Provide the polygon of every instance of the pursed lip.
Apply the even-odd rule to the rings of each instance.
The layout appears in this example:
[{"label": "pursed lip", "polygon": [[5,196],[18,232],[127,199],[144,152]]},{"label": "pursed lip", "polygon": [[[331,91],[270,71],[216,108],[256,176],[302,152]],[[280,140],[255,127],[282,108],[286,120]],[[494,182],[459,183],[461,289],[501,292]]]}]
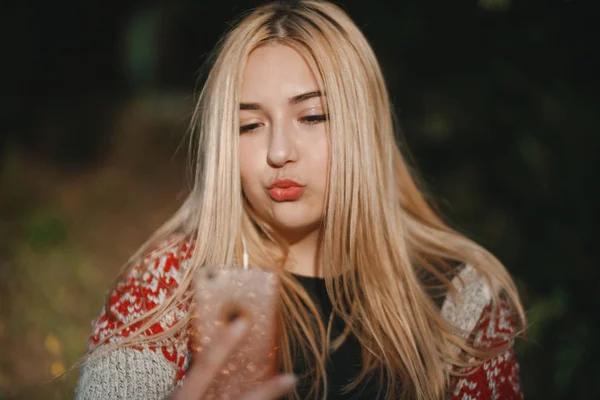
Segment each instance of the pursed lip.
[{"label": "pursed lip", "polygon": [[302,187],[305,185],[302,185],[290,179],[278,179],[272,183],[268,188],[269,189],[280,188],[282,189],[294,187]]},{"label": "pursed lip", "polygon": [[279,202],[285,202],[298,200],[302,196],[304,192],[304,187],[298,183],[290,179],[278,179],[269,186],[268,192],[270,196],[274,201]]}]

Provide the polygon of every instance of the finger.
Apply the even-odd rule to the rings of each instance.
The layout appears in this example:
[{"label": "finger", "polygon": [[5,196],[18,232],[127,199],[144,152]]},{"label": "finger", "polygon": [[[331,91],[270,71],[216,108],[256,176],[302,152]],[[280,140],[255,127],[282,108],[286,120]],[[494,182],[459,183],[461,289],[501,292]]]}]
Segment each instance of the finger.
[{"label": "finger", "polygon": [[192,365],[181,388],[177,392],[175,400],[198,400],[207,389],[219,369],[225,361],[230,353],[243,337],[249,328],[249,324],[247,320],[240,318],[230,324],[222,338],[212,343],[211,346],[204,349],[202,357]]},{"label": "finger", "polygon": [[268,381],[244,395],[241,400],[274,400],[293,391],[296,385],[297,379],[293,374],[283,374],[272,378]]}]

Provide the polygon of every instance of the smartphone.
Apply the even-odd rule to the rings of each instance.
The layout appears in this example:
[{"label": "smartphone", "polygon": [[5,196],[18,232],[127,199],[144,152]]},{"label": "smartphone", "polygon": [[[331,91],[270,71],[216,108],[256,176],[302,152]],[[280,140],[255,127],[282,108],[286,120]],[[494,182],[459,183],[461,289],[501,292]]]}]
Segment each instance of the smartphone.
[{"label": "smartphone", "polygon": [[256,267],[247,270],[236,266],[206,266],[201,269],[196,277],[195,290],[195,308],[194,312],[196,332],[194,336],[196,355],[202,357],[202,351],[220,336],[229,323],[240,317],[246,318],[250,324],[249,331],[223,365],[202,399],[235,399],[276,374],[279,368],[278,362],[279,308],[279,283],[276,275],[272,272]]}]

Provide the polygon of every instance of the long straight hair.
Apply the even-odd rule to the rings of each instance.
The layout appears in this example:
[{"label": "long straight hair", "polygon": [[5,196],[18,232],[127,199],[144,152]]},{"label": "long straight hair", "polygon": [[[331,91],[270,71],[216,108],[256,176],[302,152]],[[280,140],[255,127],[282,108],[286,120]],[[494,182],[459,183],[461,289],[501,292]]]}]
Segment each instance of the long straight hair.
[{"label": "long straight hair", "polygon": [[[138,321],[144,322],[138,333],[143,331],[182,303],[189,302],[188,292],[196,271],[208,264],[241,264],[243,236],[247,245],[251,266],[260,266],[277,272],[281,279],[282,320],[281,351],[282,368],[291,372],[295,357],[302,355],[312,367],[309,372],[314,380],[312,395],[318,395],[327,389],[325,365],[330,350],[338,346],[352,332],[361,344],[363,360],[362,372],[345,389],[355,388],[375,370],[387,384],[384,388],[388,399],[403,397],[430,399],[443,397],[453,368],[468,365],[462,354],[474,355],[480,361],[492,356],[492,352],[474,348],[463,337],[462,333],[443,319],[423,275],[433,276],[444,291],[453,292],[452,280],[456,263],[470,264],[494,291],[494,303],[501,295],[513,306],[522,327],[525,323],[524,313],[514,284],[503,265],[487,250],[449,227],[434,211],[415,182],[396,142],[392,109],[381,70],[373,51],[364,36],[343,10],[327,1],[307,1],[269,3],[245,14],[220,42],[196,106],[191,126],[195,138],[192,151],[195,155],[194,185],[183,205],[133,256],[123,270],[124,275],[153,245],[177,234],[177,240],[193,240],[195,244],[192,258],[179,287],[171,292],[164,302],[124,328]],[[242,77],[248,56],[256,48],[270,44],[289,45],[302,55],[310,67],[324,96],[330,152],[330,161],[319,252],[327,289],[336,313],[346,322],[346,332],[338,338],[330,338],[330,327],[309,317],[318,312],[306,291],[283,268],[288,255],[287,246],[274,229],[254,212],[242,193],[238,160],[239,121],[238,117]],[[184,319],[167,331],[149,339],[134,333],[116,346],[126,346],[178,335],[189,327],[189,319]]]}]

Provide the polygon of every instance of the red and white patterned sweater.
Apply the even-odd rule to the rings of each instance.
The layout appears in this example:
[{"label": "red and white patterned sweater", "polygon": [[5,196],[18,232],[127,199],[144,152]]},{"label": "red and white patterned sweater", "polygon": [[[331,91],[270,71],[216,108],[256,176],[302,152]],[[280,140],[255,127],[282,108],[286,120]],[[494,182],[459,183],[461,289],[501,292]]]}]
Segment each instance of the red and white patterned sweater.
[{"label": "red and white patterned sweater", "polygon": [[[180,337],[164,340],[158,345],[143,344],[133,347],[120,348],[90,359],[82,369],[76,392],[76,399],[166,399],[183,380],[191,359],[190,337],[184,332]],[[116,290],[109,294],[107,306],[114,317],[109,317],[103,309],[100,315],[93,323],[93,330],[88,346],[101,348],[108,343],[117,343],[142,327],[142,322],[138,322],[126,329],[115,334],[119,328],[162,303],[169,292],[178,286],[192,256],[193,246],[192,241],[164,243],[144,257],[118,285]],[[489,302],[491,297],[490,292],[481,280],[474,279],[474,270],[467,267],[461,274],[468,284],[464,287],[457,286],[460,296],[468,300],[454,302],[448,298],[441,309],[444,317],[456,326],[471,332],[471,338],[477,346],[485,347],[502,346],[512,342],[515,328],[508,306],[503,304],[492,312]],[[484,399],[522,399],[519,381],[519,366],[511,346],[507,350],[477,367],[461,371],[467,375],[451,379],[446,398],[455,400]],[[164,331],[185,317],[187,310],[182,305],[145,330],[142,335],[149,337]]]}]

